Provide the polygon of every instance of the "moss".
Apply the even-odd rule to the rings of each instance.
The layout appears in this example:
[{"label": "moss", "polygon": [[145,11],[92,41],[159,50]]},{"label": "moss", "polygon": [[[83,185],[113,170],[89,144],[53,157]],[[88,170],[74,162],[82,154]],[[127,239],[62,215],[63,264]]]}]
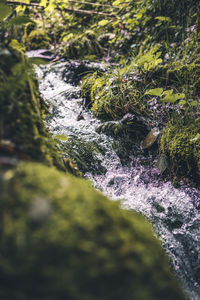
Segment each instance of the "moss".
[{"label": "moss", "polygon": [[[26,24],[24,28],[24,34],[22,38],[23,43],[26,44],[27,44],[27,38],[32,31],[35,30],[36,30],[36,23],[34,22],[30,22]],[[28,48],[28,45],[27,46]]]},{"label": "moss", "polygon": [[84,77],[82,81],[81,88],[81,97],[83,97],[86,101],[86,103],[90,103],[91,99],[91,90],[93,85],[94,85],[96,77],[97,77],[97,73],[95,71],[93,74],[89,74],[85,76]]},{"label": "moss", "polygon": [[76,35],[72,35],[72,37],[67,41],[67,45],[64,50],[64,56],[68,58],[81,58],[88,57],[88,55],[94,55],[98,57],[103,55],[103,49],[97,40],[94,31],[90,30],[88,30],[84,32],[84,33]]},{"label": "moss", "polygon": [[50,46],[50,39],[44,31],[40,30],[32,30],[27,37],[27,43],[28,47],[30,50],[43,49],[48,49]]},{"label": "moss", "polygon": [[167,125],[162,134],[160,145],[160,148],[162,152],[168,155],[172,162],[172,167],[176,172],[184,175],[189,174],[195,175],[197,180],[199,179],[200,171],[200,141],[199,137],[200,127],[200,119],[193,120],[195,119],[190,118],[174,122],[175,123],[169,122]]},{"label": "moss", "polygon": [[143,92],[145,85],[140,83],[140,81],[134,78],[126,69],[121,69],[117,68],[104,74],[99,74],[95,73],[91,75],[87,75],[84,79],[82,85],[82,95],[87,101],[91,100],[92,107],[91,109],[97,117],[101,119],[114,120],[122,118],[125,114],[130,113],[135,114],[139,116],[148,116],[149,112],[147,104],[145,99],[143,96]]},{"label": "moss", "polygon": [[56,300],[61,299],[78,300],[82,299],[93,300],[116,300],[120,299],[161,300],[180,300],[185,299],[175,279],[170,272],[167,259],[161,247],[160,242],[156,239],[149,223],[139,214],[120,209],[117,203],[110,201],[99,192],[94,189],[84,180],[64,175],[53,168],[49,168],[40,164],[22,163],[15,169],[1,170],[0,177],[1,196],[0,200],[1,209],[0,228],[1,232],[0,245],[0,294],[2,299],[16,300],[27,299],[37,299]]},{"label": "moss", "polygon": [[0,151],[0,155],[12,156],[14,155],[21,159],[31,159],[46,163],[50,165],[54,164],[62,168],[62,165],[57,151],[56,142],[52,139],[51,135],[46,128],[43,120],[42,119],[42,112],[44,112],[44,105],[39,96],[38,84],[32,67],[27,58],[20,52],[16,55],[16,50],[10,49],[5,51],[5,54],[0,56],[0,101],[1,105],[0,112],[0,140],[7,140],[13,143],[13,150],[5,152],[1,146]]},{"label": "moss", "polygon": [[79,137],[70,137],[66,142],[62,143],[62,148],[63,146],[62,152],[65,157],[67,162],[69,158],[76,166],[77,166],[80,171],[84,173],[89,172],[97,174],[99,173],[101,174],[106,172],[106,168],[102,165],[102,154],[106,154],[103,152],[105,151],[101,145],[102,144],[98,141],[93,140],[89,141],[85,141],[85,140]]}]

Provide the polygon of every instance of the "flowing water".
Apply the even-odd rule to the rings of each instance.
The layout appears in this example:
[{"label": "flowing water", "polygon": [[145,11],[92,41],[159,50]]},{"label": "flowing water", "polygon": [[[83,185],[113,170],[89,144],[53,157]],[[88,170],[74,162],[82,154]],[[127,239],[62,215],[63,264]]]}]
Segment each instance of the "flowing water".
[{"label": "flowing water", "polygon": [[81,110],[82,100],[80,97],[80,89],[77,83],[77,70],[80,66],[79,63],[60,62],[58,63],[50,64],[37,68],[37,73],[40,80],[40,89],[42,96],[50,105],[50,109],[53,116],[47,122],[52,133],[58,136],[67,136],[68,140],[62,143],[70,150],[66,155],[75,157],[80,167],[88,178],[92,180],[95,186],[114,199],[122,199],[122,206],[126,209],[139,211],[147,217],[152,223],[156,231],[163,241],[163,246],[169,255],[173,268],[183,283],[189,295],[191,300],[200,300],[200,191],[182,184],[180,188],[176,188],[169,182],[163,180],[155,166],[155,157],[150,153],[145,153],[140,148],[139,144],[133,146],[132,150],[126,151],[126,147],[127,143],[121,143],[119,139],[115,139],[105,135],[97,133],[97,129],[101,122],[94,118],[90,111],[84,110],[82,113],[82,118],[78,118]]}]

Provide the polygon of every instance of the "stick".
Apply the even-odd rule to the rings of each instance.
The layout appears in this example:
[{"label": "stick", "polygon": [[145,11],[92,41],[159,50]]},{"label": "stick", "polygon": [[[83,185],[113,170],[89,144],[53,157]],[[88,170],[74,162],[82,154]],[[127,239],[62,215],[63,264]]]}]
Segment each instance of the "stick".
[{"label": "stick", "polygon": [[117,9],[120,7],[108,5],[104,4],[101,4],[90,2],[77,1],[73,0],[67,0],[70,2],[78,4],[84,4],[88,5],[86,4],[93,6],[99,6],[111,8],[117,8]]},{"label": "stick", "polygon": [[41,8],[43,9],[44,7],[36,3],[29,3],[17,1],[11,0],[7,0],[9,1],[6,1],[8,5],[22,5],[34,7]]},{"label": "stick", "polygon": [[88,11],[89,10],[83,10],[68,8],[64,8],[63,10],[68,12],[72,12],[78,14],[87,15],[91,15],[95,14],[96,15],[100,15],[108,17],[115,17],[118,15],[114,14],[110,14],[101,12],[97,12],[92,10]]}]

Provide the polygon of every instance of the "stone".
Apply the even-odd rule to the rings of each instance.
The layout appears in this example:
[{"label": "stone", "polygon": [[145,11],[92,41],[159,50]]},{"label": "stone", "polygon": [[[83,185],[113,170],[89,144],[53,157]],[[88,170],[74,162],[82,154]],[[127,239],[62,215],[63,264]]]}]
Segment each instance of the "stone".
[{"label": "stone", "polygon": [[160,133],[159,129],[155,127],[148,133],[148,134],[145,138],[142,143],[142,149],[147,149],[151,147],[156,141]]}]

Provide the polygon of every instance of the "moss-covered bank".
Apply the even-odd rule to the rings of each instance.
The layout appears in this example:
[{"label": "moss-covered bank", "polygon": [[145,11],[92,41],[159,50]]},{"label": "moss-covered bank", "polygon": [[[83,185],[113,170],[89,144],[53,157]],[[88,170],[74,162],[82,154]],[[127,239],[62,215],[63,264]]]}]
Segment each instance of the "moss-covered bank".
[{"label": "moss-covered bank", "polygon": [[53,168],[33,163],[21,163],[16,169],[0,169],[0,183],[1,195],[0,199],[1,213],[0,228],[1,232],[0,243],[1,254],[0,261],[0,295],[2,299],[16,300],[29,299],[46,299],[51,300],[65,299],[78,300],[82,299],[93,300],[101,299],[110,300],[124,299],[151,300],[180,300],[185,299],[178,284],[169,269],[168,262],[159,242],[155,237],[150,225],[140,214],[121,210],[117,203],[110,201],[99,192],[92,188],[88,182],[62,173]]},{"label": "moss-covered bank", "polygon": [[199,182],[200,166],[200,119],[178,119],[177,115],[177,120],[173,122],[169,122],[163,132],[161,137],[160,148],[162,153],[166,154],[171,161],[171,166],[173,170],[175,175],[179,174],[184,175],[193,175],[195,181]]},{"label": "moss-covered bank", "polygon": [[55,142],[46,127],[43,118],[46,111],[47,113],[47,107],[39,95],[38,84],[34,74],[33,67],[22,51],[19,51],[19,44],[15,41],[11,43],[9,48],[0,48],[0,123],[0,155],[5,156],[14,157],[21,159],[33,160],[43,162],[49,165],[55,165],[62,169],[62,165]]}]

